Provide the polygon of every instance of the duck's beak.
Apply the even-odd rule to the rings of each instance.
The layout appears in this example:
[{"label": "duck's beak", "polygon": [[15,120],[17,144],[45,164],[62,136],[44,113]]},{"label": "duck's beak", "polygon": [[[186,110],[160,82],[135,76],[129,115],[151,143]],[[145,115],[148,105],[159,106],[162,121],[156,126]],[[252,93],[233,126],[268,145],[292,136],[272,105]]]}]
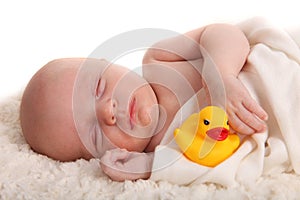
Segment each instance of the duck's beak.
[{"label": "duck's beak", "polygon": [[229,131],[228,129],[221,127],[216,127],[218,128],[214,128],[207,131],[206,134],[211,138],[218,141],[222,141],[226,139],[228,137]]}]

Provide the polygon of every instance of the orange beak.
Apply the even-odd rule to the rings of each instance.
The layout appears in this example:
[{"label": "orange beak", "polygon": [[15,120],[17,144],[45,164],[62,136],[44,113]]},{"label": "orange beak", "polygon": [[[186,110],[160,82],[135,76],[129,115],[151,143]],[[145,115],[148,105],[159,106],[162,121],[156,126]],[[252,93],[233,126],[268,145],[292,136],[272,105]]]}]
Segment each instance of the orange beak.
[{"label": "orange beak", "polygon": [[217,127],[219,128],[214,128],[207,131],[206,134],[211,138],[218,141],[222,141],[226,139],[227,138],[229,134],[229,130],[225,128]]}]

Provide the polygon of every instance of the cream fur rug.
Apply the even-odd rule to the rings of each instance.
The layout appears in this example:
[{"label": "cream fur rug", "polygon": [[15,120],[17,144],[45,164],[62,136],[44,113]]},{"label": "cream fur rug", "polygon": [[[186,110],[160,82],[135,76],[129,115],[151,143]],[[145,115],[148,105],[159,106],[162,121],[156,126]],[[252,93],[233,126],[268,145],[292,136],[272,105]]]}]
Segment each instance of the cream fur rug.
[{"label": "cream fur rug", "polygon": [[89,199],[300,199],[300,177],[292,173],[288,174],[284,173],[260,178],[255,185],[251,185],[233,188],[226,188],[213,184],[201,184],[190,186],[182,186],[176,185],[163,181],[155,182],[148,180],[141,180],[134,182],[129,181],[123,182],[114,182],[105,176],[99,167],[98,160],[94,159],[89,161],[81,160],[74,162],[63,163],[55,161],[32,151],[22,135],[19,122],[19,108],[21,95],[19,95],[0,100],[0,109],[0,199]]}]

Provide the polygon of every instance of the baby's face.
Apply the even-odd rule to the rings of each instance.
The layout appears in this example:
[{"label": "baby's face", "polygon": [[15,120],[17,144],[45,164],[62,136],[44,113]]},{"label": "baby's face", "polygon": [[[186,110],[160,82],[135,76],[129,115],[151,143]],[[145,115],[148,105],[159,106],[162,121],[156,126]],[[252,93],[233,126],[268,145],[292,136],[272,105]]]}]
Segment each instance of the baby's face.
[{"label": "baby's face", "polygon": [[[84,158],[98,157],[108,148],[124,148],[130,151],[136,151],[140,152],[145,149],[155,131],[158,121],[158,110],[156,97],[151,87],[143,78],[123,67],[112,64],[108,65],[106,61],[98,60],[87,61],[86,59],[60,59],[62,60],[52,62],[44,67],[35,75],[25,91],[22,101],[21,110],[21,122],[24,135],[29,144],[37,151],[59,160],[72,160],[83,157]],[[105,140],[98,140],[104,136]],[[108,145],[104,143],[111,143]]]}]

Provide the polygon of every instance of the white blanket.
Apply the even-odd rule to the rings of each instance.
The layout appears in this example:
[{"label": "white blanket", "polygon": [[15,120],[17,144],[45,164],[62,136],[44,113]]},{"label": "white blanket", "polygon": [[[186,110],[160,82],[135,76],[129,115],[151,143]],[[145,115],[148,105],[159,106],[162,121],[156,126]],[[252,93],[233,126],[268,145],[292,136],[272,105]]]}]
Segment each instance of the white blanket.
[{"label": "white blanket", "polygon": [[238,150],[229,158],[214,168],[205,167],[194,163],[186,159],[182,154],[173,139],[173,132],[176,127],[179,127],[183,120],[189,115],[194,112],[198,112],[195,98],[190,99],[177,114],[161,144],[156,148],[151,179],[154,180],[167,180],[173,183],[180,184],[191,184],[209,182],[217,183],[228,187],[235,186],[239,184],[252,184],[262,175],[286,172],[293,170],[300,175],[300,134],[298,128],[300,121],[300,59],[299,38],[294,38],[284,30],[276,28],[260,18],[255,18],[238,24],[247,37],[251,46],[251,50],[247,62],[239,76],[239,78],[248,89],[251,94],[263,107],[267,112],[270,118],[267,122],[268,128],[266,132],[255,134],[245,138]]}]

